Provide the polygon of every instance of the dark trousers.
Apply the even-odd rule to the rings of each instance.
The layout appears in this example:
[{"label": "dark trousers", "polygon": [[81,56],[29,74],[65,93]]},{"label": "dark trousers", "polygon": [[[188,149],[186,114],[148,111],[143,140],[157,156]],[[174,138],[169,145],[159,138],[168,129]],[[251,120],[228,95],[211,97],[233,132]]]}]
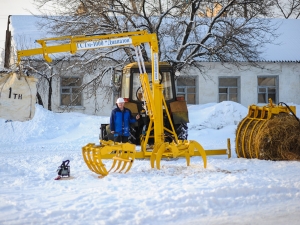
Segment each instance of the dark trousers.
[{"label": "dark trousers", "polygon": [[128,136],[115,136],[114,138],[114,142],[118,142],[127,143],[128,141]]}]

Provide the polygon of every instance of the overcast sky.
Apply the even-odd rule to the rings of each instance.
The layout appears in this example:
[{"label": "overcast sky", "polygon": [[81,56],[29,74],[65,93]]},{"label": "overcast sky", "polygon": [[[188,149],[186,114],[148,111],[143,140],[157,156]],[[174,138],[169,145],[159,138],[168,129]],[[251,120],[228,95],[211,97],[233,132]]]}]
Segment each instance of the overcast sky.
[{"label": "overcast sky", "polygon": [[32,14],[30,12],[37,14],[39,12],[38,11],[33,4],[33,0],[0,0],[0,51],[1,53],[3,49],[4,51],[5,39],[5,35],[7,27],[7,19],[9,15],[28,15]]}]

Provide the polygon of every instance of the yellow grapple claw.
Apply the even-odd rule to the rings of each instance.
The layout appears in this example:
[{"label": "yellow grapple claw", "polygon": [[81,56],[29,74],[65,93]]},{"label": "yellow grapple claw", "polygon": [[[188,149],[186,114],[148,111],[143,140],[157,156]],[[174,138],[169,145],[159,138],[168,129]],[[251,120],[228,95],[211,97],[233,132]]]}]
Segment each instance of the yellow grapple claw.
[{"label": "yellow grapple claw", "polygon": [[[127,143],[123,144],[119,143],[107,142],[103,141],[100,145],[88,144],[82,148],[82,152],[84,160],[90,170],[102,176],[108,175],[114,168],[114,172],[122,172],[125,168],[125,174],[129,171],[135,158],[136,149],[135,151],[135,145]],[[107,172],[105,165],[102,161],[107,155],[111,155],[113,160],[111,168]]]},{"label": "yellow grapple claw", "polygon": [[205,151],[201,145],[198,142],[194,141],[178,141],[177,145],[173,142],[171,143],[163,143],[157,144],[155,145],[151,155],[150,162],[151,160],[151,168],[154,168],[156,163],[156,168],[160,170],[160,162],[162,158],[171,158],[169,157],[175,158],[179,156],[184,156],[186,159],[187,166],[191,165],[190,164],[190,156],[196,155],[201,156],[204,164],[204,168],[206,168],[207,164],[207,160]]}]

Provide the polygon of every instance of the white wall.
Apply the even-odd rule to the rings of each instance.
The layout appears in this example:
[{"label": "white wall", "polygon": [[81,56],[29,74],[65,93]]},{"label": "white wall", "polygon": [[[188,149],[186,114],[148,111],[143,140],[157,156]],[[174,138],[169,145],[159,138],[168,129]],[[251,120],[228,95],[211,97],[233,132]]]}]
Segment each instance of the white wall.
[{"label": "white wall", "polygon": [[218,102],[218,77],[223,76],[221,77],[231,76],[240,77],[240,103],[246,107],[253,104],[258,105],[257,100],[257,76],[279,76],[279,91],[278,96],[280,102],[300,104],[300,63],[284,62],[280,62],[274,63],[270,62],[266,63],[260,63],[261,68],[249,67],[246,63],[243,67],[238,68],[230,64],[224,64],[224,67],[219,63],[202,62],[203,70],[202,75],[196,68],[190,68],[182,72],[182,75],[199,76],[198,82],[199,98],[199,104],[214,102]]},{"label": "white wall", "polygon": [[300,102],[300,63],[290,64],[292,63],[283,63],[282,66],[282,73],[280,77],[279,86],[279,101],[281,102],[299,104]]},{"label": "white wall", "polygon": [[[101,85],[97,86],[93,86],[88,88],[83,91],[82,106],[78,106],[68,107],[60,106],[60,96],[61,90],[60,83],[60,79],[59,75],[66,77],[71,76],[80,76],[84,75],[83,84],[88,83],[101,73],[97,69],[88,71],[80,69],[73,69],[65,70],[60,68],[60,66],[56,66],[52,74],[57,74],[53,76],[52,85],[53,92],[52,99],[52,111],[57,112],[69,112],[69,111],[95,115],[108,116],[111,114],[111,110],[116,106],[113,102],[113,96],[112,91],[110,85],[110,81],[111,77],[108,75],[103,77],[101,81]],[[39,76],[39,81],[38,90],[42,97],[45,109],[47,107],[48,99],[48,83]],[[64,68],[68,67],[68,62],[64,62]]]},{"label": "white wall", "polygon": [[[225,64],[225,67],[218,63],[200,63],[204,66],[203,69],[204,73],[200,74],[199,70],[194,68],[190,68],[181,72],[182,76],[186,76],[186,75],[199,77],[196,80],[198,88],[197,104],[202,104],[214,102],[218,102],[218,80],[219,76],[225,77],[230,76],[240,77],[240,103],[246,107],[253,104],[258,105],[257,100],[257,76],[279,76],[279,102],[284,102],[288,104],[300,104],[300,63],[263,63],[259,64],[264,68],[257,68],[246,66],[237,68],[229,64]],[[83,100],[83,107],[70,108],[71,111],[102,116],[109,116],[112,110],[115,106],[113,102],[113,94],[103,87],[97,89],[96,97],[92,91],[85,92],[85,97]],[[60,106],[60,81],[57,77],[54,81],[53,87],[52,110],[56,112],[62,112],[63,110]],[[97,74],[96,70],[95,73],[89,75],[84,78],[86,82],[92,79]],[[102,82],[108,87],[110,82],[110,77],[106,76]],[[46,95],[42,98],[46,104]]]}]

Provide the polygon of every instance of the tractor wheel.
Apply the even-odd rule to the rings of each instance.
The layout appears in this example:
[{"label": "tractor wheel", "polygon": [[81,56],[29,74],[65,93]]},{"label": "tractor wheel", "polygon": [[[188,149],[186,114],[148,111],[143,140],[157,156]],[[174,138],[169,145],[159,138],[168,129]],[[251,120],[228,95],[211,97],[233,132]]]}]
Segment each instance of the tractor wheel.
[{"label": "tractor wheel", "polygon": [[139,144],[139,140],[136,135],[137,135],[137,128],[139,127],[130,127],[130,134],[128,139],[129,143],[133,144],[137,144],[135,145]]},{"label": "tractor wheel", "polygon": [[176,124],[175,127],[176,133],[178,137],[179,140],[187,140],[188,136],[188,127],[186,123],[182,123],[180,124]]}]

